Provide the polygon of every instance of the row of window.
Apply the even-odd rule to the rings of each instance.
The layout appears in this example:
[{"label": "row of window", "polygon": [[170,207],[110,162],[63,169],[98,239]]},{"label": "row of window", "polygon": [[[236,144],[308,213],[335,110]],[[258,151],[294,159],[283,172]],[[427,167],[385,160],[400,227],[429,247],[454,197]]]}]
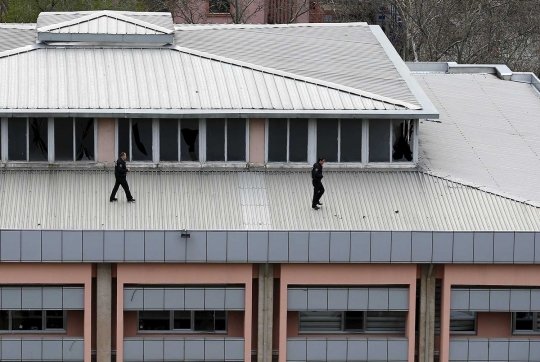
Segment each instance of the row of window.
[{"label": "row of window", "polygon": [[201,332],[212,333],[227,332],[226,311],[175,311],[138,311],[138,319],[139,331],[151,331],[155,332],[172,331],[176,331],[181,333],[190,332]]},{"label": "row of window", "polygon": [[[266,161],[270,163],[306,163],[322,156],[329,162],[351,163],[384,162],[413,162],[414,140],[414,121],[389,120],[299,119],[270,119],[266,125]],[[245,162],[248,158],[248,119],[122,119],[117,121],[116,142],[117,152],[126,151],[130,161],[154,162]],[[91,118],[6,118],[0,130],[0,141],[6,142],[7,161],[47,161],[51,162],[76,161],[95,161],[97,123]],[[8,134],[2,138],[2,130]]]},{"label": "row of window", "polygon": [[20,310],[12,311],[2,310],[0,313],[0,331],[52,331],[59,332],[66,330],[66,315],[64,311],[60,310]]}]

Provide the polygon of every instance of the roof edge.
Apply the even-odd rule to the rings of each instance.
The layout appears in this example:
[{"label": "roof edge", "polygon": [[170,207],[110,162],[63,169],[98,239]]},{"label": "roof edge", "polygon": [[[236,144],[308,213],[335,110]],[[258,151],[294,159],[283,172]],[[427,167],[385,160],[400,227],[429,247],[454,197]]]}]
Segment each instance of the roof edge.
[{"label": "roof edge", "polygon": [[353,22],[349,23],[305,23],[283,24],[212,24],[205,24],[201,25],[197,24],[174,24],[175,31],[185,31],[208,30],[238,29],[247,29],[270,28],[286,28],[309,27],[345,27],[364,26],[368,26],[368,22]]}]

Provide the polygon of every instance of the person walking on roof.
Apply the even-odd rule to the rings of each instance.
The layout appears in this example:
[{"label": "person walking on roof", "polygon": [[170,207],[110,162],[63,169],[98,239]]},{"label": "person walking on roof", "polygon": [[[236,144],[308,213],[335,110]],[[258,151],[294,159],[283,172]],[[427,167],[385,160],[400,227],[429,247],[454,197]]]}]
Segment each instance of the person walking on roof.
[{"label": "person walking on roof", "polygon": [[321,156],[313,166],[311,174],[312,174],[312,182],[314,189],[312,204],[312,208],[315,210],[320,210],[319,206],[323,206],[320,200],[323,195],[325,191],[322,181],[323,176],[322,172],[323,168],[323,164],[325,163],[325,158]]},{"label": "person walking on roof", "polygon": [[131,194],[129,188],[126,177],[127,173],[131,170],[126,167],[126,163],[125,160],[127,156],[125,152],[120,152],[120,158],[116,161],[115,168],[115,177],[116,181],[110,197],[110,202],[114,202],[117,201],[116,194],[121,185],[127,197],[127,202],[135,202],[135,200]]}]

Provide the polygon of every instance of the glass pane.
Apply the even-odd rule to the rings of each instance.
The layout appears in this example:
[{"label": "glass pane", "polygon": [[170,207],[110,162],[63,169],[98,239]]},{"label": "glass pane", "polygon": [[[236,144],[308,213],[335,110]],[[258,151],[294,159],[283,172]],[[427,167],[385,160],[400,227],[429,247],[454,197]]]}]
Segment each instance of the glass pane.
[{"label": "glass pane", "polygon": [[54,311],[46,311],[46,329],[63,329],[64,327],[64,312],[60,310],[56,310]]},{"label": "glass pane", "polygon": [[347,311],[349,312],[345,312],[345,330],[357,330],[355,331],[363,330],[364,326],[363,325],[364,316],[364,312],[360,311]]},{"label": "glass pane", "polygon": [[190,330],[191,328],[191,311],[174,311],[174,329],[177,330]]},{"label": "glass pane", "polygon": [[76,161],[95,161],[94,148],[94,119],[90,118],[75,118],[76,144]]},{"label": "glass pane", "polygon": [[180,124],[181,128],[181,161],[199,161],[199,119],[182,119]]},{"label": "glass pane", "polygon": [[164,330],[170,330],[170,311],[139,311],[139,330],[151,330],[155,331]]},{"label": "glass pane", "polygon": [[227,161],[246,161],[246,119],[227,119]]},{"label": "glass pane", "polygon": [[366,330],[370,332],[400,333],[405,333],[406,316],[406,312],[396,311],[368,311],[366,318]]},{"label": "glass pane", "polygon": [[393,150],[392,157],[393,161],[402,162],[409,162],[413,160],[413,156],[412,152],[413,146],[413,121],[409,120],[405,121],[397,120],[392,121],[393,139],[393,144],[392,146]]},{"label": "glass pane", "polygon": [[327,162],[338,162],[338,120],[327,119],[318,119],[317,122],[317,158],[324,157]]},{"label": "glass pane", "polygon": [[206,150],[206,157],[207,161],[225,161],[225,119],[207,119]]},{"label": "glass pane", "polygon": [[268,128],[268,162],[287,162],[287,119],[270,119]]},{"label": "glass pane", "polygon": [[450,316],[450,331],[455,332],[475,332],[476,317],[476,313],[468,311],[451,311]]},{"label": "glass pane", "polygon": [[177,119],[160,119],[159,121],[160,133],[159,131],[160,145],[160,161],[179,161],[178,152],[178,127],[179,127]]},{"label": "glass pane", "polygon": [[340,162],[361,162],[362,138],[362,120],[345,120],[341,119],[341,151]]},{"label": "glass pane", "polygon": [[210,0],[209,5],[209,13],[214,14],[226,14],[230,12],[230,4],[229,0]]},{"label": "glass pane", "polygon": [[48,119],[42,117],[40,118],[29,118],[29,128],[30,132],[29,145],[29,161],[48,161]]},{"label": "glass pane", "polygon": [[532,331],[534,328],[534,313],[530,312],[517,312],[516,315],[516,328],[514,328],[518,331]]},{"label": "glass pane", "polygon": [[3,310],[1,311],[0,312],[0,330],[8,330],[9,328],[9,312],[4,310]]},{"label": "glass pane", "polygon": [[132,119],[132,161],[152,161],[152,119]]},{"label": "glass pane", "polygon": [[390,162],[390,120],[370,120],[369,125],[369,162]]},{"label": "glass pane", "polygon": [[318,311],[306,311],[304,312],[299,312],[299,331],[315,331],[324,332],[341,331],[341,326],[342,312]]},{"label": "glass pane", "polygon": [[54,133],[55,161],[73,161],[73,118],[54,118]]},{"label": "glass pane", "polygon": [[36,311],[11,311],[12,317],[12,330],[42,330],[42,311]]},{"label": "glass pane", "polygon": [[214,311],[195,311],[194,314],[194,330],[197,331],[214,331]]},{"label": "glass pane", "polygon": [[8,121],[8,159],[14,161],[27,161],[27,118],[9,118]]},{"label": "glass pane", "polygon": [[126,152],[127,156],[127,160],[131,160],[131,156],[129,148],[129,119],[118,119],[118,153],[115,157],[115,162],[119,157],[121,152]]},{"label": "glass pane", "polygon": [[215,331],[226,331],[226,312],[224,311],[215,311]]},{"label": "glass pane", "polygon": [[308,142],[308,119],[291,119],[289,127],[289,162],[307,162]]}]

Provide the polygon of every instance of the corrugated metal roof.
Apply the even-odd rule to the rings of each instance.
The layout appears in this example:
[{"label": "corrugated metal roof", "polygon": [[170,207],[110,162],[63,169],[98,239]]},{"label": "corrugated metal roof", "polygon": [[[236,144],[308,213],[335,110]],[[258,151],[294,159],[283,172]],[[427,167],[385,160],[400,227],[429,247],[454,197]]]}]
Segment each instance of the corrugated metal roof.
[{"label": "corrugated metal roof", "polygon": [[365,23],[350,23],[345,26],[341,24],[332,24],[335,26],[322,26],[315,24],[308,24],[292,26],[252,25],[240,26],[236,25],[206,26],[176,26],[175,42],[179,46],[191,48],[230,58],[302,75],[316,79],[329,81],[395,99],[418,105],[418,101],[401,76],[376,37]]},{"label": "corrugated metal roof", "polygon": [[316,230],[459,230],[491,231],[504,230],[540,231],[540,209],[453,182],[419,172],[409,171],[370,172],[352,171],[325,172],[325,192],[322,210],[315,211],[310,208],[312,192],[310,172],[206,172],[156,171],[134,172],[127,177],[137,202],[129,205],[121,190],[116,203],[110,203],[108,199],[114,180],[113,172],[104,171],[15,171],[8,170],[0,172],[0,228],[23,229],[169,229],[208,230],[213,229]]},{"label": "corrugated metal roof", "polygon": [[335,84],[330,84],[256,66],[252,67],[221,59],[214,59],[209,55],[183,48],[150,48],[136,49],[118,48],[38,47],[35,49],[25,49],[17,52],[0,54],[0,79],[6,80],[0,83],[0,109],[12,110],[37,109],[129,109],[162,109],[181,110],[185,109],[220,110],[235,109],[292,110],[403,110],[420,108],[413,105]]},{"label": "corrugated metal roof", "polygon": [[36,31],[35,24],[0,24],[0,52],[2,52],[34,44],[36,43]]},{"label": "corrugated metal roof", "polygon": [[422,167],[437,174],[454,178],[507,195],[520,200],[527,200],[540,205],[540,94],[529,84],[501,80],[494,75],[484,74],[416,74],[415,76],[440,113],[440,123],[432,122],[423,122],[419,128],[419,151],[420,163]]}]

